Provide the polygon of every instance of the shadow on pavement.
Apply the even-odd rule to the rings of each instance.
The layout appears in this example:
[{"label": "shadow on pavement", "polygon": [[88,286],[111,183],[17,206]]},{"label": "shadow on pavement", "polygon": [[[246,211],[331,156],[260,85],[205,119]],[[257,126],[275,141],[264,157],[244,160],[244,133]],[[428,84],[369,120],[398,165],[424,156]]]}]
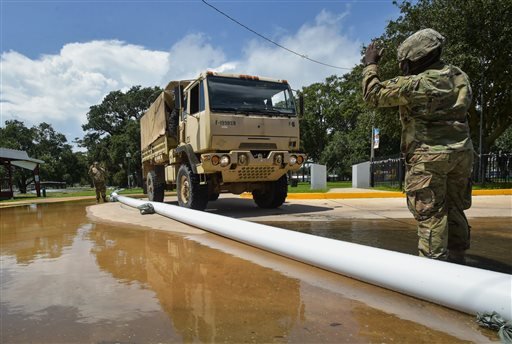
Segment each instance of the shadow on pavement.
[{"label": "shadow on pavement", "polygon": [[[276,215],[320,212],[334,209],[332,207],[305,205],[285,202],[281,207],[274,209],[262,209],[257,206],[252,199],[232,198],[219,198],[218,200],[208,203],[206,211],[215,214],[227,216],[234,218],[254,217]],[[177,201],[165,202],[172,205],[178,205]]]},{"label": "shadow on pavement", "polygon": [[472,254],[466,254],[466,262],[464,265],[477,268],[510,274],[512,274],[512,265],[496,260],[481,256]]}]

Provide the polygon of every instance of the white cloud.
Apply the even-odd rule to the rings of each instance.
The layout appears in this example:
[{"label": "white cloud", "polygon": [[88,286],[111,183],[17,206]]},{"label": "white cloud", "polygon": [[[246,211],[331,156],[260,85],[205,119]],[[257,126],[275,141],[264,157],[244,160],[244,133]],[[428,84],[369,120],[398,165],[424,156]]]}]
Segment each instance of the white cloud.
[{"label": "white cloud", "polygon": [[189,34],[180,41],[173,45],[170,51],[169,58],[169,71],[166,81],[174,80],[189,79],[196,77],[201,72],[207,69],[213,69],[225,71],[227,69],[234,68],[233,62],[228,62],[224,53],[221,48],[214,47],[209,43],[206,35],[198,33],[199,34]]},{"label": "white cloud", "polygon": [[[315,24],[305,24],[295,34],[283,37],[276,43],[307,57],[330,65],[342,67],[352,67],[360,58],[359,48],[361,43],[352,40],[342,34],[342,20],[347,14],[336,15],[323,10],[315,19]],[[298,88],[322,81],[327,77],[334,74],[343,74],[349,71],[336,69],[312,62],[261,40],[252,40],[245,50],[245,63],[248,73],[251,73],[288,80],[294,88]]]},{"label": "white cloud", "polygon": [[168,66],[167,61],[169,52],[151,51],[142,47],[115,41],[95,41],[84,43],[71,43],[64,46],[58,55],[45,55],[33,60],[13,51],[2,53],[1,57],[2,69],[2,84],[1,103],[2,121],[13,118],[19,119],[29,126],[45,121],[53,124],[57,128],[64,128],[63,132],[68,135],[68,139],[72,139],[76,136],[82,136],[80,125],[85,122],[88,109],[91,105],[96,104],[109,92],[116,89],[128,88],[134,85],[153,86],[167,71]]},{"label": "white cloud", "polygon": [[[14,118],[24,121],[27,127],[45,121],[51,123],[55,129],[67,135],[68,140],[83,136],[80,125],[86,121],[86,113],[91,105],[98,104],[108,92],[119,89],[124,90],[134,85],[151,86],[164,86],[170,80],[194,78],[201,71],[211,69],[223,72],[237,72],[272,77],[289,80],[294,89],[321,81],[333,74],[341,74],[347,72],[313,63],[260,39],[254,39],[245,44],[238,59],[229,59],[221,47],[214,46],[206,34],[194,33],[186,36],[171,47],[169,51],[157,51],[115,40],[96,41],[66,44],[58,54],[42,56],[36,59],[31,59],[15,51],[3,52],[1,56],[2,71],[1,114],[0,122]],[[316,17],[313,23],[305,24],[295,33],[289,34],[279,31],[274,39],[280,44],[299,53],[331,65],[352,67],[359,59],[359,42],[350,40],[342,31],[343,19],[348,13],[337,14],[322,10]]]}]

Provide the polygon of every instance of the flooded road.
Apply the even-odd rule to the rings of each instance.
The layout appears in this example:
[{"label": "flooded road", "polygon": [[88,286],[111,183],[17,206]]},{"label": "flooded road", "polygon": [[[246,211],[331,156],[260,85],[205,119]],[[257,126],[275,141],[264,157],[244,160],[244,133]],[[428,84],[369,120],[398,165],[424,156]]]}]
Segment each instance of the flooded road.
[{"label": "flooded road", "polygon": [[[495,333],[479,328],[471,316],[321,270],[204,232],[165,232],[132,225],[119,225],[96,222],[86,216],[86,202],[26,206],[1,209],[1,250],[0,289],[1,343],[114,343],[226,342],[237,343],[299,342],[304,343],[335,342],[363,343],[372,342],[487,342],[497,339]],[[343,221],[333,225],[303,222],[294,224],[295,230],[407,252],[408,241],[416,241],[415,233],[409,234],[412,223],[401,220],[403,227],[395,225],[380,236],[375,228],[385,226],[381,220]],[[510,263],[510,253],[498,253],[510,249],[510,231],[502,230],[489,219],[481,222],[491,228],[485,235],[475,230],[473,240],[487,242],[471,256],[484,257],[506,269]]]},{"label": "flooded road", "polygon": [[[348,219],[325,222],[292,222],[258,221],[265,224],[334,239],[415,255],[417,254],[417,244],[416,223],[414,219],[363,220]],[[474,218],[469,221],[472,227],[471,236],[471,247],[467,252],[466,265],[494,271],[512,274],[512,220],[508,218]]]}]

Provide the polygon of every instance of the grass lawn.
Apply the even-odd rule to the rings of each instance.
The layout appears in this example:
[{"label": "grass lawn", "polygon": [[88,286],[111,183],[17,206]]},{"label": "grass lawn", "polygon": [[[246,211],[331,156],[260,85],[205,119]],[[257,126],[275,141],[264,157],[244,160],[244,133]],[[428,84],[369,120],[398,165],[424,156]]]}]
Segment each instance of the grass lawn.
[{"label": "grass lawn", "polygon": [[[46,194],[46,198],[57,198],[70,197],[91,196],[95,196],[95,192],[94,188],[82,188],[78,189],[70,188],[62,191],[52,192],[47,190]],[[39,199],[36,195],[32,193],[27,194],[16,194],[14,199],[4,200],[0,200],[1,203],[8,202],[13,202],[23,200]],[[142,188],[134,188],[130,189],[123,189],[117,192],[119,194],[142,194]],[[107,190],[107,196],[111,194],[114,190]]]},{"label": "grass lawn", "polygon": [[308,193],[312,192],[317,193],[323,193],[327,192],[331,189],[336,188],[348,188],[352,187],[352,182],[350,181],[345,181],[341,182],[327,182],[327,188],[325,189],[317,189],[313,190],[309,187],[311,187],[310,183],[306,182],[299,182],[297,186],[298,187],[294,187],[288,186],[288,192],[291,193]]}]

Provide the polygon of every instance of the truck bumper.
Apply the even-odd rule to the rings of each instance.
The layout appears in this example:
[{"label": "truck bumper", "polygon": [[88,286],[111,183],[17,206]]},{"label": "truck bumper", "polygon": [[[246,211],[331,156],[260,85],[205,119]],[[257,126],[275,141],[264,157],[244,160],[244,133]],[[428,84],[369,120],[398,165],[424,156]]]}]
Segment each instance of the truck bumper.
[{"label": "truck bumper", "polygon": [[296,171],[301,167],[306,158],[305,154],[299,153],[291,153],[287,151],[275,151],[256,153],[249,151],[237,151],[226,153],[211,153],[201,154],[201,164],[198,168],[198,172],[207,173],[214,173],[221,172],[223,183],[234,182],[246,182],[275,181],[289,171]]}]

